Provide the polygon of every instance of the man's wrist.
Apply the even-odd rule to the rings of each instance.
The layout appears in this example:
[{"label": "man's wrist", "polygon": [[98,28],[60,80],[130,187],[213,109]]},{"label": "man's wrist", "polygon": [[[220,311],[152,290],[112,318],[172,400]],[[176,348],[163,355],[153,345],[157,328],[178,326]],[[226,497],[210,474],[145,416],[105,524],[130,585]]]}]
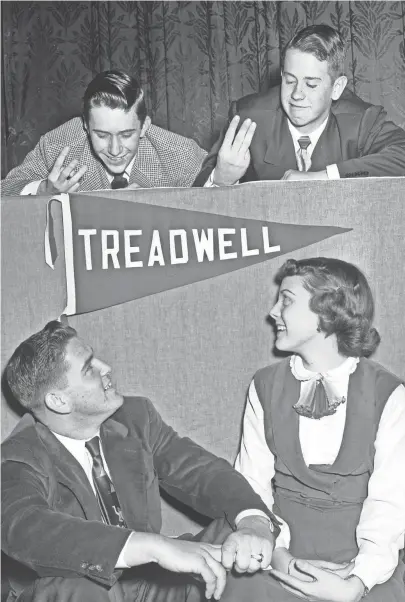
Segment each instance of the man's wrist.
[{"label": "man's wrist", "polygon": [[212,184],[219,187],[224,186],[229,186],[233,185],[237,183],[239,179],[239,177],[237,177],[231,181],[230,182],[230,178],[224,178],[221,173],[220,168],[219,170],[217,165],[214,169],[213,174]]},{"label": "man's wrist", "polygon": [[134,530],[129,537],[123,549],[123,553],[120,557],[125,565],[131,567],[146,564],[153,562],[159,563],[159,552],[164,538],[162,535],[151,533],[135,532]]},{"label": "man's wrist", "polygon": [[345,578],[345,581],[350,581],[353,585],[355,597],[353,602],[357,602],[366,596],[369,592],[369,590],[361,579],[356,575],[352,574]]},{"label": "man's wrist", "polygon": [[47,179],[43,179],[39,184],[37,190],[37,194],[42,193],[46,193],[47,191]]},{"label": "man's wrist", "polygon": [[268,516],[264,514],[251,514],[236,518],[235,523],[237,529],[250,528],[252,524],[260,527],[267,528],[272,534],[274,531],[274,526],[271,520]]}]

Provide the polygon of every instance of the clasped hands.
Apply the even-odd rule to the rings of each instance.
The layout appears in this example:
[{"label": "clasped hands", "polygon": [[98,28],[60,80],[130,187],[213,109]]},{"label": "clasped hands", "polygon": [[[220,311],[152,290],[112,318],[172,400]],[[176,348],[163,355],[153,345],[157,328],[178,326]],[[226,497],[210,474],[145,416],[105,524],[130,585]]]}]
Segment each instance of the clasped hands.
[{"label": "clasped hands", "polygon": [[343,563],[336,563],[319,560],[305,560],[292,557],[285,549],[278,549],[274,552],[272,563],[273,569],[268,572],[280,583],[283,588],[292,593],[297,597],[307,601],[338,602],[357,602],[362,598],[364,591],[364,584],[358,577],[346,578],[351,574],[354,564],[353,562]]}]

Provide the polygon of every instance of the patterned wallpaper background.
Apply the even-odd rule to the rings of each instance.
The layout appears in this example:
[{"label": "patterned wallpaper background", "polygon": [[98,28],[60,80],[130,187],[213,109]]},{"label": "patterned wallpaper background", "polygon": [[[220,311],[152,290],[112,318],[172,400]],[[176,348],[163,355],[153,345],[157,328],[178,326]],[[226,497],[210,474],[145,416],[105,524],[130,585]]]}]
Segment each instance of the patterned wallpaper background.
[{"label": "patterned wallpaper background", "polygon": [[145,90],[149,112],[155,124],[193,138],[203,147],[209,148],[226,118],[231,100],[264,89],[278,81],[280,49],[299,28],[315,23],[328,23],[339,30],[347,42],[347,72],[350,87],[364,100],[384,105],[393,121],[405,128],[405,2],[375,1],[228,1],[102,1],[96,2],[56,1],[50,2],[2,1],[2,175],[20,162],[42,134],[81,112],[81,100],[85,87],[97,72],[115,67],[121,68],[139,78]]}]

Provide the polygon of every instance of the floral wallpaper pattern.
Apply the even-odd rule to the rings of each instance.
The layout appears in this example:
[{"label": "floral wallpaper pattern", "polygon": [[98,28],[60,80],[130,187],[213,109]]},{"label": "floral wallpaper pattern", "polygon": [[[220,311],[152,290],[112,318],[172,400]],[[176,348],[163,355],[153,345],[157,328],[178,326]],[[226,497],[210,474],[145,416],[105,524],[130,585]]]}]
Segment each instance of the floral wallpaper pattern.
[{"label": "floral wallpaper pattern", "polygon": [[198,1],[37,1],[2,1],[2,176],[22,160],[43,133],[80,113],[82,95],[87,84],[97,72],[116,67],[124,69],[139,78],[145,90],[149,112],[155,124],[193,138],[203,147],[209,148],[226,118],[231,100],[264,89],[278,81],[280,49],[298,29],[313,23],[328,23],[340,30],[347,43],[347,71],[350,87],[364,100],[384,105],[393,121],[405,128],[405,2],[377,1]]}]

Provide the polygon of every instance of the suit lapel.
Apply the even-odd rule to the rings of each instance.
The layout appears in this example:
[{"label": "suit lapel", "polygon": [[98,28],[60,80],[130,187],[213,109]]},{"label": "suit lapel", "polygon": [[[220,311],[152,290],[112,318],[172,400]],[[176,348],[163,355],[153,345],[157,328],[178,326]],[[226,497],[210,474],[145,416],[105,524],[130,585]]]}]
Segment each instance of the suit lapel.
[{"label": "suit lapel", "polygon": [[80,504],[87,520],[102,520],[98,504],[90,483],[81,465],[74,457],[58,440],[48,428],[40,423],[37,423],[37,430],[39,435],[46,447],[47,452],[52,460],[57,480],[72,492]]},{"label": "suit lapel", "polygon": [[281,166],[285,172],[288,169],[297,169],[297,164],[294,145],[288,126],[286,116],[280,107],[272,116],[272,123],[266,123],[265,127],[268,144],[264,159],[265,163]]},{"label": "suit lapel", "polygon": [[339,130],[335,116],[331,112],[326,126],[319,139],[312,154],[310,171],[317,171],[325,169],[325,166],[335,164],[342,161],[341,139]]},{"label": "suit lapel", "polygon": [[140,139],[138,150],[131,172],[129,179],[129,185],[136,183],[145,188],[158,187],[164,185],[162,181],[162,171],[159,157],[155,149],[145,135],[144,137]]},{"label": "suit lapel", "polygon": [[81,164],[87,166],[87,170],[82,183],[80,190],[85,191],[104,189],[108,189],[111,187],[103,164],[96,158],[94,156],[87,138],[86,140],[82,157]]},{"label": "suit lapel", "polygon": [[137,438],[134,432],[130,432],[126,426],[112,418],[108,420],[102,425],[100,434],[104,453],[125,520],[129,528],[137,530],[148,530],[147,478],[148,472],[145,468],[145,453],[141,440]]}]

